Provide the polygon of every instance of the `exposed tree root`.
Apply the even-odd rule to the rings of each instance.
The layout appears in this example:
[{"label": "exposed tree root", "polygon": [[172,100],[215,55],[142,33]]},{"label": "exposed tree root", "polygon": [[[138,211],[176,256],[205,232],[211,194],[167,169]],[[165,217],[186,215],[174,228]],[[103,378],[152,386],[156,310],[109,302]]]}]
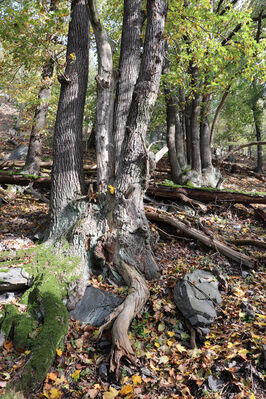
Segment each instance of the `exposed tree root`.
[{"label": "exposed tree root", "polygon": [[113,324],[112,331],[112,345],[110,363],[110,372],[116,371],[116,378],[119,379],[119,367],[121,358],[124,357],[132,363],[135,364],[134,353],[128,335],[128,330],[133,319],[136,315],[143,307],[149,297],[149,290],[145,280],[135,268],[121,260],[119,273],[120,273],[130,288],[130,292],[125,301],[110,314],[105,323],[100,327],[99,334],[101,337],[102,332]]}]

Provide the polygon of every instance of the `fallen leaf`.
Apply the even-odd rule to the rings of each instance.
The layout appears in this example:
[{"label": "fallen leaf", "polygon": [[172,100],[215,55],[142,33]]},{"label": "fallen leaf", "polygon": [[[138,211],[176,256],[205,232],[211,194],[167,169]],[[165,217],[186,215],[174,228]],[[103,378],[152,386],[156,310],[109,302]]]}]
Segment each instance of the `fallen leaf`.
[{"label": "fallen leaf", "polygon": [[165,356],[161,356],[159,359],[159,364],[163,363],[164,364],[168,363],[169,361],[169,360],[168,356],[164,355]]},{"label": "fallen leaf", "polygon": [[181,353],[186,352],[186,348],[180,344],[179,343],[176,345],[176,349]]},{"label": "fallen leaf", "polygon": [[119,393],[120,392],[115,389],[116,388],[111,387],[110,386],[109,391],[104,392],[103,395],[103,399],[113,399],[117,397]]},{"label": "fallen leaf", "polygon": [[61,356],[63,352],[62,351],[61,349],[56,348],[56,352],[59,357]]},{"label": "fallen leaf", "polygon": [[142,379],[141,376],[137,375],[136,376],[132,376],[132,379],[133,385],[141,384],[142,383]]},{"label": "fallen leaf", "polygon": [[120,393],[121,396],[125,396],[129,394],[133,393],[133,386],[130,384],[126,384],[128,385],[125,385],[121,388]]},{"label": "fallen leaf", "polygon": [[11,340],[5,340],[3,345],[6,350],[9,351],[13,349],[13,344]]},{"label": "fallen leaf", "polygon": [[93,399],[98,395],[99,391],[96,389],[89,389],[88,392],[89,398],[92,399]]},{"label": "fallen leaf", "polygon": [[50,372],[52,373],[48,373],[46,379],[49,380],[49,379],[53,381],[56,381],[58,377],[58,373],[54,373]]},{"label": "fallen leaf", "polygon": [[52,388],[49,393],[49,397],[52,399],[57,399],[62,397],[62,393],[61,391],[56,389],[57,388]]}]

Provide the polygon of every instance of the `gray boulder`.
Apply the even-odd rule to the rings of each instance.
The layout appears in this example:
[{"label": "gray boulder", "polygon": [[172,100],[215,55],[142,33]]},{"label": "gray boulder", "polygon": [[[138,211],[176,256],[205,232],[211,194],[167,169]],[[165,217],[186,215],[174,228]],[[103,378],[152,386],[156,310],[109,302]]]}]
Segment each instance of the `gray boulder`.
[{"label": "gray boulder", "polygon": [[84,323],[87,323],[94,326],[98,326],[102,325],[108,315],[118,306],[123,302],[122,298],[116,295],[103,290],[98,289],[92,286],[88,286],[85,291],[83,298],[79,301],[74,310],[70,312],[70,316],[75,320],[78,320]]},{"label": "gray boulder", "polygon": [[25,145],[20,145],[20,146],[15,149],[16,150],[11,151],[11,153],[5,157],[5,160],[25,160],[27,155],[28,147]]},{"label": "gray boulder", "polygon": [[16,291],[26,289],[31,285],[31,279],[30,275],[21,268],[4,268],[0,269],[0,292],[12,291]]},{"label": "gray boulder", "polygon": [[216,305],[222,301],[218,288],[218,282],[212,273],[197,269],[192,273],[185,275],[184,279],[176,283],[174,290],[174,300],[177,307],[184,316],[191,324],[192,326],[201,327],[211,324],[217,318]]}]

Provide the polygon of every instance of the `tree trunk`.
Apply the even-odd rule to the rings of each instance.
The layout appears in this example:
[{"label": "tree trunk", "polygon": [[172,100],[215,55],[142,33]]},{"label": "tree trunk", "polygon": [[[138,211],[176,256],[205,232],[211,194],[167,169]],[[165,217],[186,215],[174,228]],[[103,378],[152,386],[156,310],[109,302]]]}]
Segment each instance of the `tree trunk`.
[{"label": "tree trunk", "polygon": [[200,147],[201,159],[202,169],[212,168],[212,159],[210,143],[210,133],[209,120],[208,116],[210,112],[210,109],[211,95],[205,95],[202,100],[201,114],[200,123]]},{"label": "tree trunk", "polygon": [[147,186],[151,164],[149,154],[145,144],[146,131],[151,117],[151,110],[156,100],[162,67],[164,44],[164,28],[166,12],[166,0],[149,0],[147,4],[147,22],[143,55],[138,79],[135,86],[128,117],[124,141],[115,184],[115,195],[110,196],[107,206],[109,232],[107,238],[102,242],[102,246],[116,269],[130,287],[132,291],[121,306],[113,312],[101,330],[108,327],[114,322],[112,332],[113,341],[110,370],[118,370],[121,357],[124,356],[133,362],[133,351],[127,334],[131,321],[140,310],[148,298],[149,294],[145,281],[141,275],[142,272],[146,278],[155,278],[158,274],[158,268],[154,260],[150,244],[150,232],[143,205],[143,196]]},{"label": "tree trunk", "polygon": [[214,135],[215,129],[219,119],[219,117],[224,106],[226,100],[230,92],[231,86],[230,84],[229,84],[226,89],[218,106],[215,113],[214,118],[212,122],[210,137],[210,143],[211,147],[212,147],[214,139]]},{"label": "tree trunk", "polygon": [[114,75],[112,49],[106,32],[100,19],[94,0],[88,0],[88,9],[91,23],[93,28],[96,41],[98,60],[98,75],[96,76],[97,86],[96,126],[96,139],[97,167],[98,173],[97,175],[98,191],[103,192],[107,187],[108,183],[110,183],[110,176],[112,172],[113,141],[112,129],[113,125],[114,95]]},{"label": "tree trunk", "polygon": [[[167,130],[166,137],[168,149],[168,157],[170,165],[171,171],[171,175],[172,179],[175,183],[179,183],[179,178],[181,171],[180,165],[178,159],[178,155],[176,149],[176,115],[177,113],[176,100],[175,96],[170,91],[173,90],[165,80],[164,82],[164,89],[166,109]],[[163,74],[167,75],[170,71],[170,67],[168,57],[168,49],[167,42],[165,42],[165,49],[166,55],[164,64],[163,69]]]},{"label": "tree trunk", "polygon": [[[262,138],[261,131],[260,122],[259,118],[257,114],[256,105],[254,105],[252,111],[253,109],[253,114],[255,127],[256,135],[257,142],[261,142],[261,136]],[[256,172],[262,174],[263,172],[263,155],[262,146],[263,145],[259,144],[257,146],[257,163]]]},{"label": "tree trunk", "polygon": [[201,168],[200,145],[199,123],[200,103],[200,95],[198,92],[198,71],[197,67],[192,67],[191,69],[192,83],[191,83],[194,90],[194,95],[193,99],[191,103],[191,115],[190,124],[191,146],[192,157],[191,162],[192,170],[198,178],[196,178],[200,183],[201,173]]},{"label": "tree trunk", "polygon": [[140,36],[144,20],[144,13],[142,9],[142,1],[140,0],[133,1],[129,0],[124,0],[124,6],[123,27],[121,45],[121,54],[119,62],[119,78],[116,95],[114,117],[114,134],[115,174],[117,174],[122,143],[124,138],[127,118],[132,98],[134,88],[138,76],[139,70],[141,50],[142,41]]},{"label": "tree trunk", "polygon": [[[46,125],[49,101],[51,96],[52,82],[53,73],[54,69],[54,60],[51,56],[50,58],[43,67],[41,79],[41,85],[38,96],[38,104],[35,110],[30,139],[28,151],[24,168],[23,169],[26,173],[38,175],[40,171],[40,167],[42,147],[42,140]],[[56,10],[58,0],[52,0],[50,4],[50,11]]]},{"label": "tree trunk", "polygon": [[77,196],[83,193],[84,189],[84,183],[82,159],[82,129],[83,115],[86,93],[88,74],[88,16],[85,3],[85,0],[72,0],[71,11],[71,20],[69,26],[66,61],[67,60],[65,72],[58,77],[61,84],[61,90],[56,119],[53,146],[53,160],[51,190],[50,221],[50,228],[49,235],[54,240],[58,239],[60,235],[69,230],[78,218],[79,214],[80,208],[76,201]]}]

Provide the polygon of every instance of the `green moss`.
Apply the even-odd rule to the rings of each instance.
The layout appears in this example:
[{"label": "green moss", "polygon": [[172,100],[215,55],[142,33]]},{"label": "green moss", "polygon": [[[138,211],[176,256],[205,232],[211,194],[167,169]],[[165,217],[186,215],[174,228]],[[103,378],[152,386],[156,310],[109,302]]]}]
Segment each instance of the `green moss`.
[{"label": "green moss", "polygon": [[34,284],[34,288],[31,292],[28,299],[30,312],[43,312],[43,323],[38,336],[32,348],[31,356],[23,372],[23,376],[20,385],[24,393],[28,393],[30,389],[36,388],[45,377],[49,369],[53,362],[57,348],[62,338],[67,333],[68,319],[68,313],[61,299],[60,288],[54,276],[50,273],[47,273],[39,277]]},{"label": "green moss", "polygon": [[19,313],[17,307],[13,305],[9,304],[10,305],[6,305],[3,312],[3,319],[0,326],[1,327],[1,331],[3,331],[6,337],[8,337],[12,329],[14,322],[14,321],[17,317]]},{"label": "green moss", "polygon": [[174,182],[167,179],[163,181],[165,182],[158,183],[158,185],[166,186],[176,188],[192,188],[196,190],[202,190],[210,192],[220,192],[244,194],[256,196],[266,196],[266,192],[253,192],[237,190],[220,189],[209,187],[203,186],[205,187],[195,187],[190,181],[188,184],[184,185],[175,184]]},{"label": "green moss", "polygon": [[6,273],[10,270],[7,268],[3,269],[0,269],[0,273]]}]

